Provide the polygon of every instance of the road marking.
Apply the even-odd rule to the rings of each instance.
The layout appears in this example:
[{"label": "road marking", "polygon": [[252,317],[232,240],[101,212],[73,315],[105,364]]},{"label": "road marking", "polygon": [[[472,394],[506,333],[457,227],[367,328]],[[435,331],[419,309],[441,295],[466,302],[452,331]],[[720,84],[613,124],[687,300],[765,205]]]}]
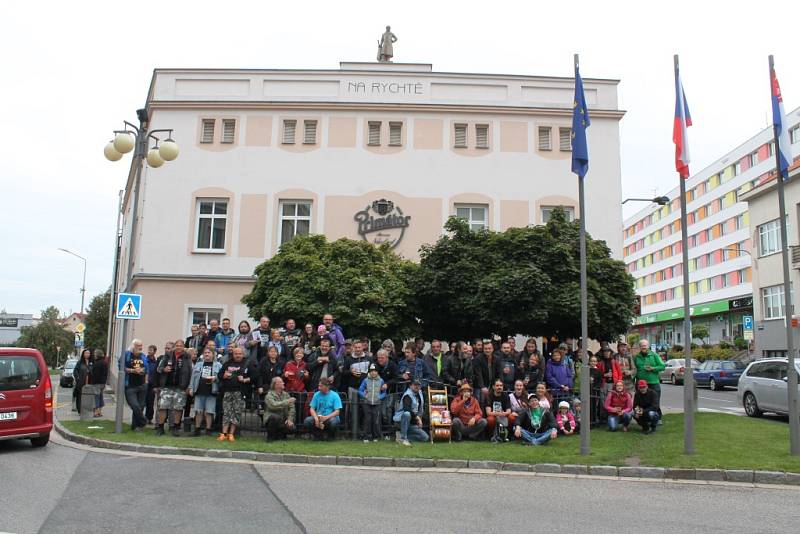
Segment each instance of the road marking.
[{"label": "road marking", "polygon": [[709,397],[700,395],[699,398],[702,399],[710,400],[719,402],[732,403],[736,404],[736,401],[729,400],[713,397]]}]

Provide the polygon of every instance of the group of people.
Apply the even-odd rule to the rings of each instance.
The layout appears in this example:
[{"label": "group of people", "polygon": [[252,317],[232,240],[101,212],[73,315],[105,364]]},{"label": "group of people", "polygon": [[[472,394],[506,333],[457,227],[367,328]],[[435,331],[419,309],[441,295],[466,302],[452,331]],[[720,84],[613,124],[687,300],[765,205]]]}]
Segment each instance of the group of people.
[{"label": "group of people", "polygon": [[616,354],[607,342],[588,360],[592,403],[584,417],[578,393],[580,366],[572,340],[551,344],[542,353],[531,337],[518,352],[514,338],[445,342],[418,338],[396,350],[394,341],[385,339],[373,353],[369,339],[348,339],[331,314],[326,314],[318,326],[308,323],[300,330],[293,319],[274,329],[268,317],[261,317],[253,330],[247,321],[241,321],[234,332],[228,319],[193,325],[190,337],[166,343],[162,355],[153,344],[144,352],[143,342],[134,339],[124,357],[125,397],[133,412],[132,429],[140,432],[150,423],[158,436],[169,430],[179,437],[182,422],[193,420],[192,435],[216,435],[218,440],[235,441],[248,407],[256,413],[269,441],[298,433],[317,439],[334,438],[347,410],[362,423],[360,430],[364,442],[386,439],[394,432],[400,444],[429,440],[426,390],[430,387],[447,390],[452,440],[487,439],[497,443],[516,440],[537,446],[557,437],[577,434],[581,424],[607,424],[610,431],[626,431],[633,420],[647,433],[655,431],[661,420],[659,373],[665,365],[644,339],[633,355],[624,342],[618,343]]},{"label": "group of people", "polygon": [[82,398],[83,388],[87,385],[97,386],[94,398],[93,417],[98,418],[103,417],[102,410],[105,404],[103,394],[108,377],[108,360],[103,350],[99,349],[92,350],[84,347],[81,352],[73,370],[73,409],[80,413],[82,408]]}]

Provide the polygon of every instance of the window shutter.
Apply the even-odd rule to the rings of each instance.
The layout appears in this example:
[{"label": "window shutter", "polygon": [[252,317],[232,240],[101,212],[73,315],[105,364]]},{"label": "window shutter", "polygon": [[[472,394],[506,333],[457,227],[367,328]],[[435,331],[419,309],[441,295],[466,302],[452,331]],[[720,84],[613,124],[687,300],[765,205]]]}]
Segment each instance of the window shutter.
[{"label": "window shutter", "polygon": [[214,138],[215,119],[203,119],[202,126],[201,143],[213,143]]},{"label": "window shutter", "polygon": [[282,144],[294,144],[295,142],[296,120],[285,120],[284,123],[283,139]]},{"label": "window shutter", "polygon": [[476,148],[489,148],[488,139],[488,125],[476,125],[475,129],[476,131]]},{"label": "window shutter", "polygon": [[317,120],[305,120],[304,123],[304,144],[316,144]]},{"label": "window shutter", "polygon": [[559,137],[560,151],[566,152],[571,151],[571,128],[559,128]]},{"label": "window shutter", "polygon": [[381,122],[375,121],[370,121],[368,124],[369,133],[368,134],[368,146],[379,146],[381,143],[380,136],[381,138]]},{"label": "window shutter", "polygon": [[455,142],[454,144],[455,148],[467,148],[467,124],[455,124]]},{"label": "window shutter", "polygon": [[235,119],[222,119],[222,132],[221,143],[230,144],[234,142],[235,136]]},{"label": "window shutter", "polygon": [[538,149],[541,151],[548,151],[552,150],[551,139],[551,127],[540,126],[538,129]]},{"label": "window shutter", "polygon": [[402,122],[389,122],[389,146],[402,146]]}]

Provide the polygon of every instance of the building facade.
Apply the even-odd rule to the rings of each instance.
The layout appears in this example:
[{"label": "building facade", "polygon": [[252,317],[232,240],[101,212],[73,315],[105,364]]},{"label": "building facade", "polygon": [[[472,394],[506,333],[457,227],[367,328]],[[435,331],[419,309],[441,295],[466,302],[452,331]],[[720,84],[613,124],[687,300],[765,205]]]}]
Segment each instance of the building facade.
[{"label": "building facade", "polygon": [[[708,343],[729,342],[743,335],[743,317],[754,314],[753,275],[750,250],[754,244],[754,226],[743,195],[769,180],[775,164],[772,127],[763,130],[706,168],[687,179],[687,209],[690,283],[689,288],[693,325],[705,324],[709,331]],[[650,205],[624,221],[623,255],[627,270],[636,280],[636,291],[641,303],[641,313],[635,320],[632,330],[659,346],[683,345],[683,275],[679,191],[678,186],[666,195],[671,201],[665,206]],[[794,154],[800,153],[799,108],[788,115]]]},{"label": "building facade", "polygon": [[[134,248],[132,290],[143,295],[142,321],[132,321],[131,335],[155,344],[187,334],[192,323],[228,316],[235,324],[249,315],[240,298],[252,288],[254,268],[296,235],[312,233],[393,244],[394,250],[408,259],[418,259],[420,246],[437,240],[449,215],[465,217],[474,229],[500,230],[545,222],[554,206],[564,206],[572,217],[577,211],[577,180],[570,170],[570,133],[573,93],[573,78],[449,73],[436,73],[429,64],[342,63],[339,70],[155,70],[147,100],[150,128],[172,128],[182,151],[178,159],[160,168],[143,170]],[[587,214],[587,228],[594,238],[604,239],[617,258],[621,258],[620,168],[619,122],[625,112],[618,109],[617,80],[585,79],[584,84],[592,121],[588,134],[592,155],[586,195],[593,200]],[[128,184],[124,200],[121,280],[125,280],[131,237],[132,182]]]},{"label": "building facade", "polygon": [[32,314],[18,314],[2,312],[0,315],[0,345],[12,345],[18,340],[21,334],[21,328],[25,326],[34,326],[39,321],[34,318]]}]

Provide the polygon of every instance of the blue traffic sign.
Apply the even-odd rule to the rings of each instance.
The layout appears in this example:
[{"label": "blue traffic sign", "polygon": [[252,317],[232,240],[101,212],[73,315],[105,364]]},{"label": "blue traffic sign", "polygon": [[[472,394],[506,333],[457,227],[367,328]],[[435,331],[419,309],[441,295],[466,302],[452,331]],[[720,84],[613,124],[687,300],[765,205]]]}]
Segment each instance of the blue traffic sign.
[{"label": "blue traffic sign", "polygon": [[117,297],[116,308],[116,319],[132,319],[136,320],[141,319],[141,306],[142,298],[140,294],[124,293],[119,293]]},{"label": "blue traffic sign", "polygon": [[743,316],[743,329],[746,331],[752,331],[753,329],[753,317],[751,316]]}]

